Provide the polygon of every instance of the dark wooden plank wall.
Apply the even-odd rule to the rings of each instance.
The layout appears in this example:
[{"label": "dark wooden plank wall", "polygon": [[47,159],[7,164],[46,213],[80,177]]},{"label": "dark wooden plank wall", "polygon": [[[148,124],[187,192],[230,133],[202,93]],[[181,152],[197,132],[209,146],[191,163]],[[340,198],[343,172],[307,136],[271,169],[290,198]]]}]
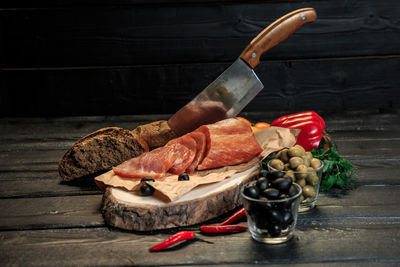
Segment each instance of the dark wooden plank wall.
[{"label": "dark wooden plank wall", "polygon": [[309,109],[324,110],[345,110],[375,108],[399,108],[400,92],[400,28],[399,24],[400,2],[395,0],[377,1],[373,0],[277,1],[218,1],[214,0],[180,1],[159,0],[155,1],[128,0],[124,1],[36,1],[3,1],[0,5],[0,68],[0,116],[41,116],[147,114],[174,113],[229,65],[241,52],[250,40],[277,18],[297,8],[314,7],[319,15],[317,21],[304,27],[287,40],[263,56],[261,64],[256,70],[266,87],[254,101],[247,107],[245,111],[292,111]]}]

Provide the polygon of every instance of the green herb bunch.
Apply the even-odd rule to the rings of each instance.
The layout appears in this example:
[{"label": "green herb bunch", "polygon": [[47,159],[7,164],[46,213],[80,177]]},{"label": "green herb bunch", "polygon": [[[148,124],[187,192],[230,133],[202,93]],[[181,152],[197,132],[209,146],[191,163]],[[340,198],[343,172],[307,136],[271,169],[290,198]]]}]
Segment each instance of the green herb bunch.
[{"label": "green herb bunch", "polygon": [[354,187],[354,183],[357,178],[356,172],[353,168],[352,163],[348,160],[341,157],[338,152],[336,147],[330,140],[323,137],[320,142],[318,149],[313,149],[311,152],[314,158],[317,158],[323,161],[324,164],[320,189],[320,191],[329,191],[332,187],[336,187],[344,189],[348,189]]}]

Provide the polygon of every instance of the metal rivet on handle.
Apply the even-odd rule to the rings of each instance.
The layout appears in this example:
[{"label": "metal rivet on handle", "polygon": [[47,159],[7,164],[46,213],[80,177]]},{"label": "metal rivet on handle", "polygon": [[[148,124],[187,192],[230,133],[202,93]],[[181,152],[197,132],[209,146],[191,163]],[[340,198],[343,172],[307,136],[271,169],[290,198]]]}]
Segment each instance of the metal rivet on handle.
[{"label": "metal rivet on handle", "polygon": [[251,56],[252,58],[256,58],[256,53],[254,51]]},{"label": "metal rivet on handle", "polygon": [[301,18],[302,20],[306,20],[306,15],[302,15]]}]

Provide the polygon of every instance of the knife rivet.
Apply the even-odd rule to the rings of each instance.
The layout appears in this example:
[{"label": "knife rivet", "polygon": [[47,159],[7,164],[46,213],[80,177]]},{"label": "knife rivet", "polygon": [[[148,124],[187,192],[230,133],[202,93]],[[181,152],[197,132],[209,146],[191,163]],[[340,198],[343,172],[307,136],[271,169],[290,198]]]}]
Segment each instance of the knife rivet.
[{"label": "knife rivet", "polygon": [[306,20],[306,16],[304,15],[302,15],[301,18],[302,20]]},{"label": "knife rivet", "polygon": [[254,51],[251,56],[252,58],[256,58],[256,53]]}]

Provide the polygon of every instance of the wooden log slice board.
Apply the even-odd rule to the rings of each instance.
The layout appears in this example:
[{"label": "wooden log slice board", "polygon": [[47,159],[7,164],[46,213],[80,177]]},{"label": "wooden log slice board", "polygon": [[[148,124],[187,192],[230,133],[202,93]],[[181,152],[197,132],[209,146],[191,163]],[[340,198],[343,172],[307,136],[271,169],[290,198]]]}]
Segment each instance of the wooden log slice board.
[{"label": "wooden log slice board", "polygon": [[238,173],[220,182],[207,185],[202,185],[197,187],[176,201],[170,202],[163,201],[162,199],[151,196],[144,197],[134,192],[129,192],[119,188],[109,187],[105,190],[101,209],[106,223],[112,226],[128,230],[145,231],[159,230],[192,225],[200,223],[217,217],[241,205],[239,189],[241,185],[249,181],[259,173],[260,169],[260,165],[258,164],[243,172]]}]

